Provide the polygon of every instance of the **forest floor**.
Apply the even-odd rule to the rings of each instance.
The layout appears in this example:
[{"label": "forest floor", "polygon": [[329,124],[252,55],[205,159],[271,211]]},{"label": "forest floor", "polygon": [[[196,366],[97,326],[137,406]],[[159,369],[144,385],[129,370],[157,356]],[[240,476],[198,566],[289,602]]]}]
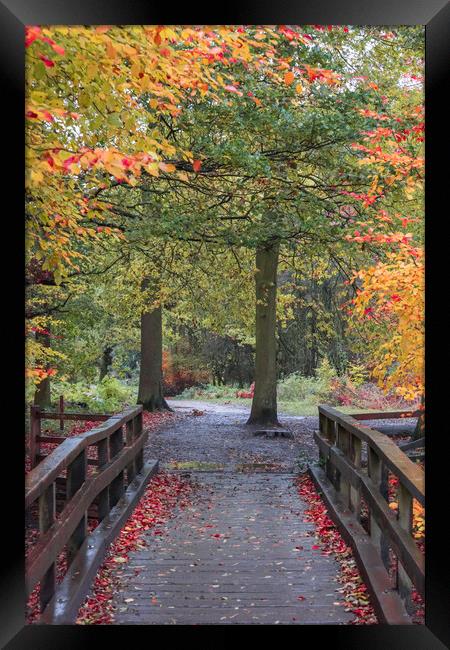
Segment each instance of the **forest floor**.
[{"label": "forest floor", "polygon": [[[149,439],[146,452],[149,458],[158,458],[163,468],[185,470],[189,469],[234,471],[261,470],[287,472],[304,471],[307,462],[314,462],[318,460],[317,446],[313,439],[313,432],[319,428],[318,415],[310,416],[294,416],[281,412],[279,414],[280,423],[293,434],[293,438],[267,438],[254,435],[254,431],[262,428],[258,426],[249,426],[245,424],[250,412],[250,403],[239,405],[218,403],[200,400],[185,400],[168,400],[168,404],[175,410],[174,419],[169,418],[163,426],[149,433]],[[400,420],[365,421],[367,425],[376,428],[387,424],[397,427],[411,426],[416,420],[407,418]]]},{"label": "forest floor", "polygon": [[[249,413],[251,406],[251,399],[226,396],[219,396],[218,393],[214,396],[202,396],[187,399],[180,397],[171,398],[169,401],[175,408],[178,404],[183,411],[189,408],[200,408],[204,410],[215,405],[227,407],[227,413],[229,409],[236,409],[240,413]],[[318,402],[309,398],[293,401],[285,401],[278,399],[278,409],[280,416],[287,418],[309,416],[317,418],[318,408]],[[336,406],[341,412],[349,414],[359,412],[377,412],[381,410],[386,410],[387,407],[370,408],[366,407],[359,407],[343,405]],[[392,407],[394,410],[399,407]]]},{"label": "forest floor", "polygon": [[261,426],[247,426],[246,421],[250,412],[250,405],[228,405],[198,400],[168,400],[169,405],[175,410],[175,422],[171,419],[161,429],[150,433],[147,448],[148,457],[158,458],[162,466],[168,469],[204,469],[232,471],[263,470],[286,472],[299,471],[299,463],[317,459],[317,448],[313,440],[312,432],[318,425],[318,417],[292,416],[280,415],[280,423],[293,434],[293,438],[267,438],[253,435]]}]

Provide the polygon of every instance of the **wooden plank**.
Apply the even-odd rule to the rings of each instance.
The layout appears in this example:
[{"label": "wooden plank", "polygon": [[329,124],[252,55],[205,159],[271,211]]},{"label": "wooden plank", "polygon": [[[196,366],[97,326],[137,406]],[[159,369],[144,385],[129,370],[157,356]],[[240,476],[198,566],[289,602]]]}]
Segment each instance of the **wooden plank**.
[{"label": "wooden plank", "polygon": [[78,454],[80,450],[80,437],[73,437],[66,440],[60,445],[38,465],[28,473],[25,479],[25,508],[30,507],[35,500],[39,497],[49,484],[53,482],[62,471],[67,468],[70,463]]},{"label": "wooden plank", "polygon": [[130,448],[126,448],[98,475],[88,478],[78,491],[77,496],[70,501],[61,514],[59,519],[55,521],[46,533],[42,535],[26,560],[26,584],[27,592],[29,594],[50,565],[57,557],[78,525],[82,516],[95,499],[112,481],[141,449],[144,442],[142,436]]},{"label": "wooden plank", "polygon": [[[338,566],[332,558],[324,556],[315,547],[313,523],[303,521],[307,505],[293,488],[294,475],[267,474],[263,475],[230,472],[226,475],[195,473],[202,494],[214,496],[213,500],[199,498],[194,519],[186,509],[165,523],[163,536],[155,538],[149,530],[143,539],[149,544],[131,554],[129,565],[116,569],[123,577],[121,584],[126,591],[114,594],[115,624],[123,624],[132,612],[141,613],[142,624],[154,621],[169,623],[173,615],[179,624],[194,620],[220,625],[226,608],[231,608],[232,622],[251,624],[257,622],[290,622],[282,618],[288,612],[301,621],[348,623],[353,616],[342,607],[334,606]],[[217,529],[202,531],[194,521],[216,523]],[[126,592],[133,592],[134,603],[122,607]],[[225,533],[224,541],[212,539],[211,533]],[[151,603],[151,591],[159,599],[156,606]],[[221,614],[214,606],[218,597],[220,601]],[[262,611],[268,618],[257,620]],[[136,576],[134,570],[138,565],[141,572]],[[299,593],[305,597],[302,603],[298,598]],[[294,548],[299,544],[304,545],[304,549]]]},{"label": "wooden plank", "polygon": [[[350,460],[355,467],[359,469],[361,466],[362,442],[357,436],[351,435],[350,444]],[[349,501],[350,508],[354,513],[359,522],[360,516],[361,501],[360,484],[358,480],[358,486],[351,483],[350,488],[350,503]]]},{"label": "wooden plank", "polygon": [[[125,488],[124,483],[124,472],[122,471],[114,478],[109,487],[109,494],[110,506],[113,507],[119,500],[122,496]],[[110,457],[111,459],[117,456],[123,448],[123,427],[121,427],[111,435],[109,439]]]},{"label": "wooden plank", "polygon": [[350,416],[357,420],[376,420],[389,419],[410,418],[414,418],[419,417],[421,411],[417,410],[394,410],[392,411],[385,411],[371,412],[351,413]]},{"label": "wooden plank", "polygon": [[319,432],[315,431],[313,433],[313,438],[316,443],[317,444],[324,459],[326,460],[329,458],[330,452],[331,444],[320,435]]},{"label": "wooden plank", "polygon": [[[39,528],[41,535],[46,533],[50,529],[54,522],[55,516],[55,484],[53,482],[39,498]],[[52,562],[42,577],[40,587],[40,605],[42,611],[54,595],[56,585],[55,576],[55,563]]]},{"label": "wooden plank", "polygon": [[[335,456],[336,460],[340,463],[348,458],[350,453],[350,433],[339,422],[337,425],[337,446],[341,451],[341,457]],[[340,474],[339,487],[339,492],[344,503],[348,508],[350,497],[350,485],[348,473],[343,473],[339,470]],[[333,463],[337,466],[337,462]],[[345,465],[347,464],[343,463],[341,464]]]},{"label": "wooden plank", "polygon": [[326,458],[328,458],[331,462],[351,485],[353,488],[358,489],[360,486],[360,476],[358,471],[356,471],[350,460],[346,458],[341,449],[331,445],[322,438],[315,431],[314,436],[315,441],[320,445]]},{"label": "wooden plank", "polygon": [[[100,522],[107,516],[110,511],[109,486],[106,486],[99,494],[97,498],[98,514],[98,519]],[[103,439],[97,443],[97,452],[99,469],[102,470],[109,462],[109,439]]]},{"label": "wooden plank", "polygon": [[[409,538],[412,531],[412,497],[401,483],[398,487],[398,524],[406,533]],[[397,587],[401,596],[404,600],[408,610],[413,610],[413,604],[411,599],[413,586],[409,576],[410,572],[410,567],[399,557],[397,569]]]},{"label": "wooden plank", "polygon": [[[69,466],[67,471],[66,494],[66,499],[69,503],[73,498],[74,500],[77,493],[85,483],[87,470],[87,455],[85,449],[72,462]],[[86,537],[87,531],[86,507],[77,525],[67,541],[67,561],[69,565],[73,560],[78,550]]]},{"label": "wooden plank", "polygon": [[[341,484],[343,480],[349,485],[356,489],[359,488],[360,482],[358,472],[354,468],[341,450],[335,447],[330,447],[330,459],[331,461],[339,471],[341,475]],[[348,504],[348,499],[349,493],[347,490],[341,497],[346,504]]]},{"label": "wooden plank", "polygon": [[148,481],[158,470],[158,461],[150,460],[145,464],[142,474],[136,477],[125,494],[109,514],[86,539],[68,570],[54,597],[48,605],[39,622],[45,624],[71,624],[75,623],[79,609],[85,598],[100,566],[111,542],[115,539],[143,493]]},{"label": "wooden plank", "polygon": [[39,453],[39,437],[41,432],[40,415],[40,407],[32,405],[30,408],[30,426],[29,449],[30,458],[31,464],[31,468],[34,468],[36,464],[36,458]]},{"label": "wooden plank", "polygon": [[337,526],[345,541],[352,547],[358,567],[368,588],[376,614],[380,622],[392,625],[403,625],[413,623],[410,618],[398,593],[392,590],[389,577],[382,563],[377,549],[370,541],[365,531],[350,511],[339,502],[338,494],[326,477],[323,471],[309,465],[308,471],[328,508],[328,514]]},{"label": "wooden plank", "polygon": [[63,432],[64,430],[64,403],[64,398],[62,394],[59,399],[60,422],[60,431]]},{"label": "wooden plank", "polygon": [[101,521],[107,516],[111,509],[109,497],[109,486],[106,486],[103,490],[99,492],[97,499],[98,515],[98,520]]},{"label": "wooden plank", "polygon": [[413,440],[406,443],[400,443],[399,446],[402,451],[405,451],[417,448],[424,447],[425,445],[425,437],[423,437],[417,440]]},{"label": "wooden plank", "polygon": [[50,454],[34,469],[26,476],[25,504],[28,508],[31,504],[54,479],[65,469],[81,450],[88,446],[96,443],[100,440],[108,437],[129,420],[142,412],[142,405],[135,407],[131,407],[122,413],[112,417],[100,427],[94,429],[81,435],[66,439],[63,443]]},{"label": "wooden plank", "polygon": [[415,428],[415,424],[403,424],[399,426],[391,424],[389,425],[376,425],[375,430],[391,438],[394,438],[398,436],[412,436],[414,432]]},{"label": "wooden plank", "polygon": [[411,536],[402,528],[389,508],[387,503],[379,493],[377,493],[376,485],[368,478],[361,478],[361,487],[364,498],[366,500],[372,516],[374,517],[378,525],[387,535],[397,555],[401,560],[420,594],[424,595],[425,586],[424,565],[424,557],[418,548]]},{"label": "wooden plank", "polygon": [[406,455],[392,440],[385,435],[364,425],[360,425],[353,417],[343,414],[334,408],[320,405],[318,411],[325,414],[347,430],[351,434],[355,435],[368,444],[372,448],[391,471],[398,477],[400,481],[423,506],[424,502],[424,471],[410,459]]},{"label": "wooden plank", "polygon": [[424,561],[422,555],[412,539],[401,527],[393,517],[386,501],[387,494],[383,494],[379,491],[386,492],[387,486],[381,462],[373,450],[370,450],[369,461],[369,471],[374,480],[364,476],[362,472],[355,470],[339,449],[331,446],[316,433],[313,438],[319,442],[332,463],[336,465],[340,471],[355,489],[362,489],[364,497],[369,507],[370,514],[371,536],[375,547],[380,547],[380,556],[387,563],[388,547],[388,540],[391,542],[407,573],[411,578],[421,595],[424,589]]},{"label": "wooden plank", "polygon": [[[126,423],[125,427],[126,445],[129,446],[133,444],[134,438],[135,421],[134,419]],[[136,474],[136,470],[134,458],[126,468],[127,476],[127,484],[130,484],[133,480]]]}]

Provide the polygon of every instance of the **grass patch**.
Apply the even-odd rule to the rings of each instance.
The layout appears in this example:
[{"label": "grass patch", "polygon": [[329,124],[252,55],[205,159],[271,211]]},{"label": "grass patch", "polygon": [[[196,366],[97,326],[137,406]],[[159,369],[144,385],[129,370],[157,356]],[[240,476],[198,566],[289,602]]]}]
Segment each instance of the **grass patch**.
[{"label": "grass patch", "polygon": [[202,461],[171,461],[166,464],[166,469],[179,470],[208,471],[223,470],[224,466],[222,464],[218,463]]},{"label": "grass patch", "polygon": [[[278,401],[278,412],[280,415],[301,416],[318,416],[318,402],[315,400],[299,400],[295,401]],[[248,399],[232,397],[213,397],[205,395],[186,398],[184,394],[179,396],[171,398],[175,401],[186,399],[193,401],[235,406],[250,409],[252,400]],[[364,412],[377,412],[384,409],[364,408],[353,406],[333,404],[325,400],[321,403],[332,406],[342,412],[348,414]]]}]

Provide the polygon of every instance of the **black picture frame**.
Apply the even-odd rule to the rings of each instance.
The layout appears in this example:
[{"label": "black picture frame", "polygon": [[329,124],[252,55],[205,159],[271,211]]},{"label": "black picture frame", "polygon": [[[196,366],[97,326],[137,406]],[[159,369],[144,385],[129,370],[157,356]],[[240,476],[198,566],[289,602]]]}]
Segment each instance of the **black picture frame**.
[{"label": "black picture frame", "polygon": [[[24,26],[34,24],[291,24],[408,25],[426,25],[426,331],[427,441],[426,491],[427,499],[426,626],[311,626],[314,638],[307,641],[302,627],[295,629],[300,641],[315,644],[330,642],[331,647],[394,650],[413,649],[436,650],[450,646],[449,539],[445,531],[448,504],[447,477],[449,422],[446,397],[450,387],[445,372],[440,379],[440,370],[450,368],[450,355],[446,342],[448,315],[448,238],[444,233],[449,219],[446,213],[447,163],[446,124],[448,105],[443,97],[448,79],[450,7],[444,0],[342,0],[338,3],[322,0],[302,4],[287,0],[275,3],[264,0],[244,0],[203,10],[198,3],[186,3],[179,8],[162,3],[156,5],[144,0],[79,0],[73,4],[62,0],[3,0],[0,4],[0,67],[2,71],[3,144],[0,159],[4,167],[2,176],[3,214],[5,219],[3,248],[13,251],[12,259],[4,267],[4,346],[12,355],[3,372],[9,379],[3,405],[3,443],[1,530],[6,546],[1,560],[0,623],[0,647],[68,650],[92,643],[130,643],[130,631],[149,632],[145,626],[126,627],[114,626],[25,626],[23,510],[23,471],[24,441],[20,426],[24,405],[23,293],[24,263],[23,189],[24,167]],[[199,626],[174,626],[190,632],[191,639],[197,641]],[[224,641],[235,627],[222,628]],[[155,643],[154,634],[147,634],[147,643]],[[251,633],[259,632],[266,626],[255,626]],[[6,145],[6,135],[12,136],[11,144]],[[6,468],[12,470],[10,478],[5,477]],[[285,629],[277,626],[277,636]]]}]

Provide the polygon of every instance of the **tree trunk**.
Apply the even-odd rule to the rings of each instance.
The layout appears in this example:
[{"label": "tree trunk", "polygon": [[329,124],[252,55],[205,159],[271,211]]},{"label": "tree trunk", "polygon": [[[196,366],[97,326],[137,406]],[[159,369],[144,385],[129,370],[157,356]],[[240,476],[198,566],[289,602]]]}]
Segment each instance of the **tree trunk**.
[{"label": "tree trunk", "polygon": [[258,247],[256,254],[256,344],[255,367],[255,388],[250,417],[246,424],[279,425],[277,414],[276,373],[276,357],[277,351],[276,326],[277,271],[279,251],[279,241]]},{"label": "tree trunk", "polygon": [[[51,396],[50,377],[46,377],[37,385],[34,396],[34,405],[39,406],[42,408],[47,408],[51,406]],[[50,338],[49,334],[45,334],[37,332],[36,335],[36,340],[42,343],[46,347],[50,347]],[[47,363],[46,369],[49,370],[49,366]],[[46,329],[49,331],[49,328]]]},{"label": "tree trunk", "polygon": [[100,367],[99,382],[101,382],[103,378],[107,375],[112,362],[112,356],[113,346],[105,346],[103,350]]},{"label": "tree trunk", "polygon": [[137,403],[142,404],[145,411],[165,410],[171,410],[163,397],[162,382],[162,308],[160,306],[150,312],[146,312],[141,315],[141,361],[140,366],[139,389]]}]

